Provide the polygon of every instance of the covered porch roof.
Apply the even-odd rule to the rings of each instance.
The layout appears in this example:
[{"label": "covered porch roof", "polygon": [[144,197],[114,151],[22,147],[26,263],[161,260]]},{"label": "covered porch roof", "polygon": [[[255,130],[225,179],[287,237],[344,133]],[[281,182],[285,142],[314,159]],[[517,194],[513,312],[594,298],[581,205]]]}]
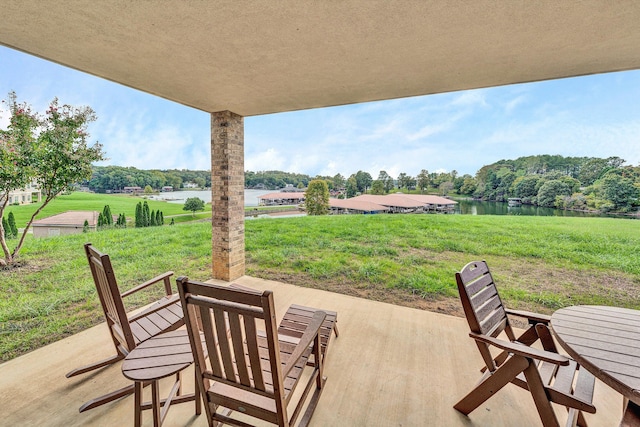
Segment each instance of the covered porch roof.
[{"label": "covered porch roof", "polygon": [[3,0],[0,18],[0,44],[208,112],[231,111],[242,116],[248,116],[558,78],[640,68],[640,3],[632,0],[524,1],[405,0],[400,2],[356,0],[334,2],[258,0],[247,2],[233,0],[153,2],[75,0],[45,4],[31,0]]},{"label": "covered porch roof", "polygon": [[[332,339],[324,374],[329,378],[310,425],[318,426],[367,426],[532,427],[541,425],[531,394],[513,385],[508,385],[467,417],[451,407],[474,386],[481,376],[482,359],[472,339],[465,319],[338,294],[244,276],[235,282],[261,290],[273,290],[278,321],[291,303],[337,311],[340,336]],[[102,324],[0,365],[1,396],[3,404],[2,425],[65,426],[124,426],[133,424],[134,400],[131,396],[79,414],[78,407],[87,400],[129,384],[121,372],[121,363],[71,379],[63,377],[72,368],[110,356],[113,350],[106,324]],[[590,427],[606,427],[615,425],[622,415],[622,396],[598,381],[594,398],[597,414],[585,414]],[[207,426],[206,415],[195,416],[193,402],[171,406],[164,426]],[[192,365],[184,376],[186,394],[193,391]],[[566,420],[566,408],[554,405],[560,421]],[[161,393],[168,393],[172,380],[161,381]],[[150,411],[144,411],[143,425],[152,426]]]}]

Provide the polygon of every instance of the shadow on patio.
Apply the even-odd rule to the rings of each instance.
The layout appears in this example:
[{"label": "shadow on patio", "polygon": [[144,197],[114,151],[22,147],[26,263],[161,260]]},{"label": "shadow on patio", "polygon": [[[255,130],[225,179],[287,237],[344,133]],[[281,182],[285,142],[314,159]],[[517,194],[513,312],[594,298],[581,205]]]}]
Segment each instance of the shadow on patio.
[{"label": "shadow on patio", "polygon": [[[282,317],[288,306],[293,303],[337,311],[340,337],[332,340],[325,370],[327,385],[311,423],[316,426],[539,426],[540,422],[531,397],[527,392],[511,384],[467,417],[454,410],[451,406],[472,388],[480,378],[481,359],[473,341],[468,336],[468,327],[464,319],[316,290],[303,288],[244,276],[235,282],[261,290],[270,289],[274,291],[278,319]],[[0,365],[2,412],[0,425],[67,426],[120,426],[133,425],[133,396],[128,397],[82,414],[78,413],[79,406],[87,400],[128,384],[121,372],[121,364],[69,379],[63,375],[73,368],[109,356],[113,348],[104,323],[90,329]],[[595,415],[585,414],[590,426],[615,426],[620,418],[622,407],[622,397],[601,383],[597,383],[594,401],[598,411]],[[195,417],[193,403],[172,406],[165,421],[165,426],[207,426],[205,414]],[[184,376],[187,392],[193,389],[192,366]],[[152,426],[151,414],[145,410],[142,425]],[[566,418],[564,408],[556,407],[561,421]],[[170,380],[165,380],[163,392],[167,392]]]}]

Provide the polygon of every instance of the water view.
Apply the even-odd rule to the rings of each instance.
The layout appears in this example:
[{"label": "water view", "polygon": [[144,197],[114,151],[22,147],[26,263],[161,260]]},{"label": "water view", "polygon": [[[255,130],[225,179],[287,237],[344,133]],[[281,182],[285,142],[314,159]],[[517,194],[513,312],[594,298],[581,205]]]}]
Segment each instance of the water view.
[{"label": "water view", "polygon": [[[206,203],[211,203],[211,190],[198,190],[196,191],[181,191],[161,193],[157,195],[150,197],[155,200],[164,200],[170,203],[178,203],[182,204],[189,198],[198,197]],[[258,206],[259,196],[273,192],[273,190],[263,190],[245,189],[244,194],[244,203],[246,207],[251,207]]]},{"label": "water view", "polygon": [[466,215],[512,215],[535,216],[553,216],[576,217],[606,217],[611,215],[571,211],[530,205],[510,206],[504,202],[489,202],[473,200],[455,200],[459,203],[456,207],[456,213]]},{"label": "water view", "polygon": [[[513,207],[504,202],[489,202],[466,199],[456,200],[458,204],[455,211],[456,214],[469,215],[512,215],[535,216],[590,217],[607,217],[612,215],[562,210],[558,209],[526,205],[517,206]],[[198,197],[208,203],[211,201],[211,192],[208,190],[198,190],[196,191],[181,191],[161,193],[150,198],[157,200],[165,200],[171,203],[176,203],[183,204],[187,198]],[[259,196],[273,192],[273,190],[263,190],[245,189],[245,207],[251,207],[258,206],[259,202]]]}]

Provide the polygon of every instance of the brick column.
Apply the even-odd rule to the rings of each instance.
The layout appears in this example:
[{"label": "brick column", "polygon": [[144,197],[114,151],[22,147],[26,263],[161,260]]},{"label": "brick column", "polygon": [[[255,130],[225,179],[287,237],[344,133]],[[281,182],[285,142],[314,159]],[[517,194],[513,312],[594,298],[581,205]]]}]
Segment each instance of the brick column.
[{"label": "brick column", "polygon": [[245,274],[244,212],[244,122],[243,117],[229,111],[211,113],[211,161],[212,221],[212,256],[213,278],[228,281],[234,280]]}]

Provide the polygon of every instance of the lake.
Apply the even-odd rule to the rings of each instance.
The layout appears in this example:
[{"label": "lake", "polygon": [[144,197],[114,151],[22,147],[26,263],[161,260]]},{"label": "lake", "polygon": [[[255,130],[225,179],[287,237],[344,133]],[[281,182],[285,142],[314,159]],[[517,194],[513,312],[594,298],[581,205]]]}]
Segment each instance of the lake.
[{"label": "lake", "polygon": [[[463,199],[458,201],[455,213],[465,215],[513,215],[536,216],[554,216],[577,217],[615,217],[617,216],[600,214],[571,211],[528,205],[524,205],[513,207],[508,206],[506,202],[491,202]],[[198,197],[208,203],[211,201],[211,193],[209,190],[199,191],[179,191],[162,193],[149,197],[156,200],[165,200],[171,203],[178,203],[183,204],[187,198]],[[273,192],[275,190],[263,190],[245,189],[244,193],[245,199],[245,206],[250,207],[258,206],[259,196]]]},{"label": "lake", "polygon": [[613,215],[605,215],[601,214],[572,211],[528,205],[524,205],[512,207],[505,202],[491,202],[472,200],[455,200],[459,203],[456,207],[456,213],[466,215],[513,215],[536,216],[553,216],[576,217],[610,217]]}]

